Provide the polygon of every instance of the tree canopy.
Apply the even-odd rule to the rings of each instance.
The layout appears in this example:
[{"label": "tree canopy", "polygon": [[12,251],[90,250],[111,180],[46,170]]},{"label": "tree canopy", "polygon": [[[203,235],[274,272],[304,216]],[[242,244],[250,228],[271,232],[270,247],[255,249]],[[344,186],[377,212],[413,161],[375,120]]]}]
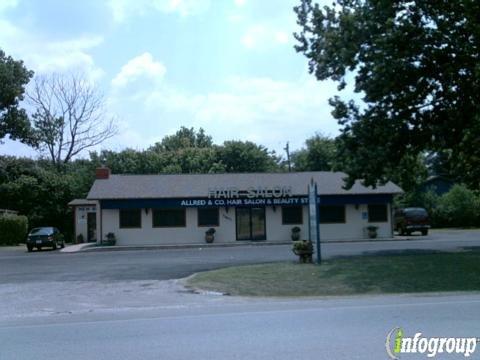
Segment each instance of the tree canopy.
[{"label": "tree canopy", "polygon": [[298,42],[296,50],[307,57],[310,71],[319,80],[331,79],[337,82],[339,91],[345,89],[348,80],[353,78],[355,91],[363,96],[363,102],[347,101],[336,95],[330,100],[334,116],[342,127],[340,153],[350,180],[347,185],[351,185],[355,178],[363,179],[368,186],[389,180],[399,164],[411,161],[424,151],[438,152],[447,150],[451,152],[451,161],[472,180],[476,189],[480,175],[480,159],[477,145],[480,140],[480,53],[480,2],[473,0],[443,1],[412,1],[338,0],[331,6],[321,7],[310,0],[302,0],[295,10],[301,30],[295,35]]},{"label": "tree canopy", "polygon": [[33,140],[31,134],[30,122],[24,109],[19,108],[19,104],[24,98],[25,87],[33,75],[32,71],[28,70],[20,60],[14,60],[12,57],[8,56],[0,49],[0,142],[5,136],[9,135],[11,139],[18,140],[31,144]]},{"label": "tree canopy", "polygon": [[293,161],[295,171],[328,171],[339,170],[339,166],[337,156],[337,147],[335,139],[324,136],[320,134],[317,134],[312,137],[307,139],[305,142],[306,147],[292,153],[292,163]]}]

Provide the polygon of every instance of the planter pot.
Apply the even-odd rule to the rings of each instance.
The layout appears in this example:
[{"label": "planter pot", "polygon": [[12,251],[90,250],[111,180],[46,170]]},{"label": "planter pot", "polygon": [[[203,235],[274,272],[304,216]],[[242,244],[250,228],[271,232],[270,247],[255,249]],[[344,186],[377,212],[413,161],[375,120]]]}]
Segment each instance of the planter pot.
[{"label": "planter pot", "polygon": [[369,230],[368,233],[369,238],[373,239],[377,238],[377,234],[376,230]]},{"label": "planter pot", "polygon": [[299,255],[299,262],[302,263],[312,263],[313,261],[313,252],[309,250],[295,250],[293,251],[298,257]]},{"label": "planter pot", "polygon": [[205,241],[208,243],[213,243],[214,239],[214,235],[210,235],[206,234],[205,237]]},{"label": "planter pot", "polygon": [[292,231],[291,236],[292,241],[296,241],[300,240],[300,232],[293,232]]}]

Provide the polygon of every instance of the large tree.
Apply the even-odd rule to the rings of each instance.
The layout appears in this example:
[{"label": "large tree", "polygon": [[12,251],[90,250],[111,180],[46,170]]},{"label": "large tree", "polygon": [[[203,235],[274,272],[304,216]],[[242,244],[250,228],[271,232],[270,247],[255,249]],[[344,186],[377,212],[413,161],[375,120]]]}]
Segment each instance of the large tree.
[{"label": "large tree", "polygon": [[307,56],[310,71],[319,80],[329,79],[338,82],[339,91],[345,89],[347,82],[353,79],[355,91],[363,96],[363,102],[346,101],[338,96],[332,97],[333,114],[342,127],[340,156],[344,159],[350,186],[354,178],[362,178],[368,186],[389,180],[400,164],[408,164],[424,151],[434,152],[448,150],[451,154],[451,160],[465,170],[477,187],[480,176],[480,159],[477,145],[480,141],[480,12],[480,2],[476,0],[438,1],[421,1],[335,0],[332,6],[321,7],[310,0],[302,0],[296,11],[301,31],[295,35],[299,43],[295,49]]},{"label": "large tree", "polygon": [[272,172],[279,171],[279,165],[280,159],[274,152],[269,150],[265,147],[249,141],[244,141],[233,140],[231,141],[225,141],[222,145],[217,147],[217,152],[218,162],[224,166],[225,172],[233,173],[238,172]]},{"label": "large tree", "polygon": [[14,60],[11,56],[6,56],[4,52],[0,49],[0,142],[7,134],[12,139],[16,139],[31,144],[32,140],[30,122],[24,109],[19,108],[19,104],[24,98],[25,87],[34,73],[28,70],[24,65],[22,61]]},{"label": "large tree", "polygon": [[68,163],[78,154],[85,150],[100,144],[107,139],[115,135],[117,130],[112,119],[106,119],[105,100],[96,87],[85,79],[82,75],[70,74],[63,75],[57,74],[36,77],[32,88],[28,93],[28,100],[34,109],[33,118],[36,139],[39,149],[48,156],[52,163],[58,166]]},{"label": "large tree", "polygon": [[295,171],[330,171],[338,169],[340,167],[337,160],[337,147],[335,139],[330,138],[320,134],[316,134],[305,141],[305,147],[292,153],[292,159]]},{"label": "large tree", "polygon": [[203,128],[201,128],[197,131],[193,128],[188,128],[183,126],[174,134],[165,136],[161,141],[156,143],[148,149],[159,152],[162,151],[175,151],[180,149],[191,148],[205,148],[212,147],[213,143],[212,141],[212,137],[206,134]]}]

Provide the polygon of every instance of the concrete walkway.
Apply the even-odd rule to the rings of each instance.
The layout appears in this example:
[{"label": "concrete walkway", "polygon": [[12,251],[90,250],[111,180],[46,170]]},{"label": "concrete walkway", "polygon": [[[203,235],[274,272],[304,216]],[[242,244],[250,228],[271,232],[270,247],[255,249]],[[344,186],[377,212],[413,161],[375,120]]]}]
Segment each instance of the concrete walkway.
[{"label": "concrete walkway", "polygon": [[94,247],[97,245],[94,243],[81,243],[83,244],[68,245],[64,248],[59,251],[61,252],[68,253],[72,253],[77,252],[84,251],[89,248]]}]

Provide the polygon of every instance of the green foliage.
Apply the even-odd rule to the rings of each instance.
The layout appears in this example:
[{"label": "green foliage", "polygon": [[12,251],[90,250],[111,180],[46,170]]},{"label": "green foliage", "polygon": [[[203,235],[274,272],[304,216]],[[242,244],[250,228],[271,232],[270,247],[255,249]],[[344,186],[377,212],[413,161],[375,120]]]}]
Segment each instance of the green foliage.
[{"label": "green foliage", "polygon": [[16,139],[29,144],[33,144],[33,139],[29,120],[25,110],[19,108],[19,103],[24,97],[25,87],[33,75],[32,71],[27,70],[22,61],[18,61],[7,55],[0,49],[0,140],[9,135],[11,139]]},{"label": "green foliage", "polygon": [[335,140],[320,134],[317,134],[305,141],[306,148],[293,152],[291,156],[295,171],[331,171],[335,169],[336,165],[338,166],[337,151],[337,146]]},{"label": "green foliage", "polygon": [[28,229],[28,220],[26,216],[12,215],[4,215],[0,217],[0,245],[16,245],[25,242],[27,237]]},{"label": "green foliage", "polygon": [[27,216],[32,227],[43,226],[53,226],[58,228],[67,235],[67,239],[71,239],[73,225],[71,209],[67,205],[72,199],[85,197],[93,182],[94,170],[87,161],[81,160],[77,161],[59,170],[47,161],[18,158],[7,156],[0,156],[0,208],[16,210],[20,213]]},{"label": "green foliage", "polygon": [[272,152],[263,146],[249,141],[225,141],[222,146],[217,146],[216,149],[218,162],[224,166],[225,171],[230,173],[235,172],[271,172],[278,171],[280,159]]},{"label": "green foliage", "polygon": [[401,208],[406,207],[422,207],[426,209],[430,216],[431,226],[438,227],[463,227],[480,226],[480,194],[467,188],[466,185],[457,185],[453,186],[449,192],[439,196],[432,191],[423,192],[418,190],[403,195],[395,199],[395,207]]},{"label": "green foliage", "polygon": [[297,241],[294,241],[293,244],[293,249],[292,247],[293,252],[297,253],[304,252],[313,253],[313,245],[311,241],[307,240],[301,240]]},{"label": "green foliage", "polygon": [[480,226],[480,197],[463,185],[454,185],[450,191],[439,198],[437,206],[434,213],[435,215],[436,222],[447,227],[452,226],[459,227]]},{"label": "green foliage", "polygon": [[336,96],[330,100],[334,116],[342,127],[340,156],[344,161],[344,169],[349,175],[349,186],[356,179],[363,179],[368,186],[390,180],[400,164],[411,161],[424,151],[436,152],[451,151],[451,160],[456,169],[464,169],[468,183],[473,189],[479,189],[480,167],[480,154],[477,146],[480,126],[480,69],[478,64],[480,24],[478,20],[480,13],[480,2],[471,0],[445,1],[413,1],[403,0],[394,2],[365,0],[334,1],[332,5],[321,7],[310,0],[302,0],[295,10],[301,30],[295,36],[298,41],[296,49],[308,58],[310,72],[319,80],[332,80],[337,82],[339,91],[345,89],[348,78],[354,77],[354,91],[363,95],[363,103],[348,101]]},{"label": "green foliage", "polygon": [[204,129],[200,128],[198,132],[193,128],[187,128],[183,126],[174,135],[166,136],[159,142],[150,147],[149,150],[158,152],[167,151],[174,151],[187,148],[205,148],[212,147],[213,144],[211,136],[205,134]]}]

